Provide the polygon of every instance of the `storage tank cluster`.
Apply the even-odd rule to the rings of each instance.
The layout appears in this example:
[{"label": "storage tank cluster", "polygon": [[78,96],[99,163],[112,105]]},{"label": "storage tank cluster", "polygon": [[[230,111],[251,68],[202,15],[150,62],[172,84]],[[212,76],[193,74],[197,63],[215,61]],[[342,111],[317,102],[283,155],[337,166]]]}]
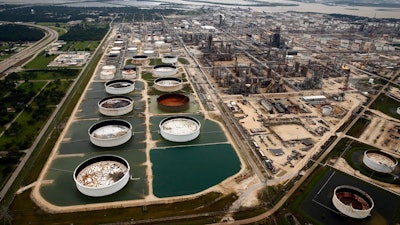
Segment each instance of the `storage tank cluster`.
[{"label": "storage tank cluster", "polygon": [[371,211],[374,206],[374,202],[372,198],[365,192],[355,187],[347,185],[342,185],[334,188],[334,193],[332,198],[332,202],[336,209],[341,213],[349,217],[358,219],[362,219],[370,216]]},{"label": "storage tank cluster", "polygon": [[[88,159],[77,166],[73,174],[73,178],[79,191],[87,196],[98,197],[109,195],[121,190],[128,182],[130,178],[130,167],[128,162],[122,157],[115,155],[100,155]],[[135,90],[135,82],[129,79],[120,79],[112,80],[116,72],[116,65],[107,64],[103,66],[99,78],[110,81],[105,82],[104,86],[107,93],[113,95],[102,99],[98,103],[99,112],[103,115],[108,116],[115,117],[127,114],[133,110],[133,99],[125,95]],[[133,137],[132,125],[127,121],[120,119],[106,119],[93,124],[88,130],[89,138],[92,144],[101,147],[113,147],[121,145],[129,141]],[[109,53],[119,55],[124,43],[122,40],[117,40]],[[126,74],[129,78],[136,78],[136,66],[132,66],[123,67]]]},{"label": "storage tank cluster", "polygon": [[375,172],[387,174],[392,173],[395,169],[398,163],[397,159],[389,154],[378,150],[368,150],[364,152],[363,158],[363,162],[366,167]]},{"label": "storage tank cluster", "polygon": [[187,142],[195,139],[199,136],[200,132],[201,124],[198,120],[192,117],[186,116],[173,116],[163,119],[159,124],[160,132],[161,136],[167,140],[174,142]]}]

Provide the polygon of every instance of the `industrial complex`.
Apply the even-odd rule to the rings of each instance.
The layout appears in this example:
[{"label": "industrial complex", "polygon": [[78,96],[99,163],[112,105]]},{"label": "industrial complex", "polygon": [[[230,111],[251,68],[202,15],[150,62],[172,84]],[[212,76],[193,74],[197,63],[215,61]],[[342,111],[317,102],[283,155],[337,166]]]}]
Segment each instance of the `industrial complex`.
[{"label": "industrial complex", "polygon": [[[255,208],[264,210],[262,219],[277,211],[292,193],[305,191],[300,186],[316,168],[330,168],[310,193],[309,205],[323,211],[324,218],[309,216],[316,220],[336,218],[355,224],[382,215],[385,203],[375,195],[370,185],[396,195],[400,195],[398,179],[400,172],[398,161],[400,155],[400,24],[395,22],[379,23],[366,20],[355,21],[319,14],[289,12],[283,13],[266,13],[243,8],[209,8],[206,14],[165,16],[159,21],[114,23],[102,44],[102,56],[71,116],[68,120],[49,158],[33,188],[31,198],[42,210],[52,213],[61,213],[164,204],[188,201],[208,193],[234,194],[233,203],[224,207],[223,216],[219,223],[235,224],[234,212]],[[84,64],[89,60],[90,54],[79,52],[58,56],[49,66],[73,66]],[[60,191],[73,198],[65,202],[53,193]],[[267,191],[278,189],[275,195]],[[381,108],[380,103],[391,103]],[[347,179],[357,181],[348,184]]]}]

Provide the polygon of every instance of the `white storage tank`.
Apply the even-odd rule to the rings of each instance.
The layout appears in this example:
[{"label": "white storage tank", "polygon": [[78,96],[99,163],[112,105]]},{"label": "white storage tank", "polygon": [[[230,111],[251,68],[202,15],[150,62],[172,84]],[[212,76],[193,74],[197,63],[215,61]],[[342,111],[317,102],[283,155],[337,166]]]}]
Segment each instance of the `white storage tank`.
[{"label": "white storage tank", "polygon": [[127,50],[129,52],[137,52],[138,50],[138,48],[136,47],[128,47]]},{"label": "white storage tank", "polygon": [[119,156],[113,155],[100,155],[86,160],[76,167],[73,174],[73,178],[76,184],[77,189],[83,194],[94,197],[100,197],[109,195],[119,191],[127,184],[130,178],[130,167],[128,162],[123,158]]},{"label": "white storage tank", "polygon": [[158,65],[153,67],[153,76],[156,77],[168,77],[175,76],[177,72],[177,70],[176,66],[168,64],[164,64],[162,65]]},{"label": "white storage tank", "polygon": [[355,187],[347,185],[342,185],[335,188],[333,193],[332,202],[336,209],[343,214],[352,218],[361,219],[365,218],[369,216],[374,206],[374,202],[372,198],[365,192]]},{"label": "white storage tank", "polygon": [[192,117],[186,116],[172,116],[166,118],[161,121],[159,125],[160,131],[161,136],[167,140],[174,142],[187,142],[195,139],[199,136],[200,132],[201,124],[198,120]]},{"label": "white storage tank", "polygon": [[107,93],[116,95],[120,95],[127,94],[135,90],[135,82],[131,80],[123,79],[115,79],[117,80],[112,80],[105,83],[105,89]]},{"label": "white storage tank", "polygon": [[398,112],[396,113],[400,115],[400,107],[398,107],[396,112]]},{"label": "white storage tank", "polygon": [[109,116],[119,116],[124,115],[132,111],[133,109],[133,102],[134,102],[130,97],[124,96],[110,96],[112,97],[107,97],[102,99],[98,102],[99,112],[104,115]]},{"label": "white storage tank", "polygon": [[88,129],[88,133],[90,137],[90,141],[95,145],[101,147],[113,147],[121,145],[129,141],[133,134],[132,131],[132,126],[128,121],[122,120],[112,119],[114,120],[104,120],[94,124]]},{"label": "white storage tank", "polygon": [[161,77],[163,78],[158,78],[154,81],[154,85],[153,86],[156,90],[164,92],[173,92],[181,90],[183,88],[183,84],[182,79],[173,77]]},{"label": "white storage tank", "polygon": [[105,80],[110,80],[114,78],[115,74],[116,73],[111,70],[102,70],[100,73],[100,79]]},{"label": "white storage tank", "polygon": [[322,111],[322,114],[325,115],[331,115],[333,112],[333,107],[329,105],[325,105],[321,107]]},{"label": "white storage tank", "polygon": [[120,51],[123,49],[120,47],[113,47],[112,46],[111,51]]},{"label": "white storage tank", "polygon": [[111,71],[115,73],[116,71],[116,66],[112,65],[104,65],[102,68],[102,70],[107,71],[105,70]]},{"label": "white storage tank", "polygon": [[164,56],[163,56],[161,60],[163,62],[161,63],[169,64],[173,64],[177,63],[178,59],[178,57],[173,55],[166,55]]},{"label": "white storage tank", "polygon": [[382,173],[392,173],[395,169],[398,163],[397,159],[389,154],[378,150],[368,150],[364,152],[363,161],[364,165],[375,172]]}]

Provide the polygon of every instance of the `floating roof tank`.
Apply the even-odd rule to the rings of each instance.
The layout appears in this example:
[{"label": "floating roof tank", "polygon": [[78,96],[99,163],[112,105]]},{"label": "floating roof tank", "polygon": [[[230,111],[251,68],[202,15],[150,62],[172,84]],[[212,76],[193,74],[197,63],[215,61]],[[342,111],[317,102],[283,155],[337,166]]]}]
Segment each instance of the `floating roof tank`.
[{"label": "floating roof tank", "polygon": [[130,97],[124,96],[110,96],[112,97],[107,97],[100,100],[98,103],[99,110],[101,114],[108,116],[117,116],[124,115],[132,111],[133,109],[133,102],[134,102]]},{"label": "floating roof tank", "polygon": [[355,187],[347,185],[342,185],[334,188],[334,193],[332,198],[332,202],[336,209],[343,214],[352,218],[361,219],[365,218],[370,215],[370,213],[374,206],[374,202],[372,198],[365,192]]},{"label": "floating roof tank", "polygon": [[116,95],[127,94],[135,90],[135,82],[131,80],[125,79],[115,79],[117,80],[112,80],[105,83],[105,89],[107,93]]},{"label": "floating roof tank", "polygon": [[128,162],[124,158],[114,155],[101,155],[88,159],[77,166],[73,174],[73,178],[76,184],[77,189],[83,194],[94,197],[100,197],[112,194],[120,190],[128,183],[130,176],[130,167]]},{"label": "floating roof tank", "polygon": [[125,143],[130,140],[133,134],[132,131],[132,126],[128,121],[122,120],[112,119],[114,120],[104,120],[94,124],[88,129],[88,133],[90,137],[90,141],[95,145],[101,147],[114,147]]},{"label": "floating roof tank", "polygon": [[382,173],[392,173],[395,169],[398,163],[397,159],[389,154],[378,150],[368,150],[364,152],[363,161],[364,165],[375,172]]},{"label": "floating roof tank", "polygon": [[169,64],[164,64],[162,65],[158,65],[153,67],[153,76],[156,77],[170,77],[176,75],[177,71],[177,67]]},{"label": "floating roof tank", "polygon": [[160,131],[161,136],[167,140],[174,142],[187,142],[193,140],[198,137],[200,133],[201,123],[197,119],[187,116],[173,116],[165,118],[161,121],[159,125]]},{"label": "floating roof tank", "polygon": [[164,77],[160,78],[157,78],[154,82],[154,88],[159,91],[166,92],[172,92],[180,90],[183,88],[183,84],[182,79],[173,77]]}]

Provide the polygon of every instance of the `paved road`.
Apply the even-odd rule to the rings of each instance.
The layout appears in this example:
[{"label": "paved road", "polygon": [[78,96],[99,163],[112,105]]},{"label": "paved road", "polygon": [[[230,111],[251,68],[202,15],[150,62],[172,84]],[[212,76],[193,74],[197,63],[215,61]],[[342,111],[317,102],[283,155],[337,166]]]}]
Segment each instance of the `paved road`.
[{"label": "paved road", "polygon": [[[24,50],[16,54],[4,61],[0,63],[0,71],[3,72],[9,68],[8,66],[11,65],[13,66],[21,61],[21,60],[34,55],[46,48],[51,42],[55,41],[58,37],[58,33],[53,30],[49,28],[37,25],[31,24],[27,24],[25,25],[34,26],[46,30],[46,34],[44,38],[43,38],[38,42]],[[25,156],[21,160],[17,167],[4,186],[0,192],[0,202],[7,193],[22,169],[24,167],[32,152],[38,143],[40,138],[37,138],[29,149],[25,151]],[[39,136],[44,134],[43,133],[47,130],[47,126],[46,128],[42,129]],[[49,121],[52,121],[52,117]]]},{"label": "paved road", "polygon": [[[14,70],[18,68],[14,66],[18,65],[20,62],[24,62],[24,60],[33,56],[37,54],[47,47],[50,43],[54,42],[58,37],[58,33],[50,28],[34,24],[28,23],[21,23],[21,25],[23,25],[35,27],[45,31],[45,36],[40,40],[34,44],[13,55],[9,58],[5,59],[4,61],[0,62],[0,73],[4,73],[5,72],[10,73],[14,71]],[[6,23],[8,22],[4,22],[2,23]]]}]

